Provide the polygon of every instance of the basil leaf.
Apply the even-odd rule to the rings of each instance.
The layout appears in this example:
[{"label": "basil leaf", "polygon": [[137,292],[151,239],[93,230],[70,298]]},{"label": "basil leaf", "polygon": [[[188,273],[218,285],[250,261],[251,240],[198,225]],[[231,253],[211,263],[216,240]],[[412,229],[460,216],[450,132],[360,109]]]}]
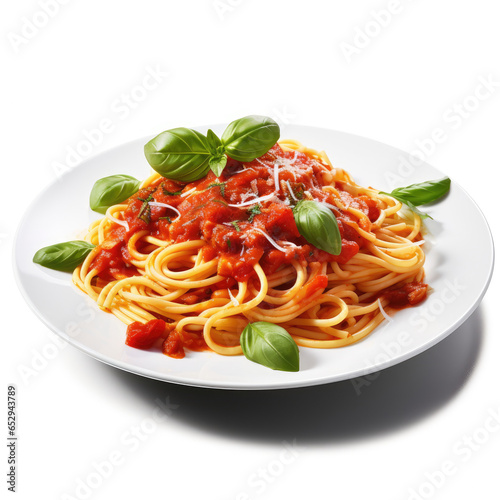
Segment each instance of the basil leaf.
[{"label": "basil leaf", "polygon": [[218,137],[210,128],[207,132],[207,143],[208,149],[213,156],[220,155],[224,150],[221,140]]},{"label": "basil leaf", "polygon": [[240,342],[244,355],[250,360],[275,370],[290,371],[299,371],[299,351],[297,346],[290,334],[283,328],[277,325],[267,322],[255,322],[247,325],[243,331],[240,338]]},{"label": "basil leaf", "polygon": [[223,134],[221,140],[225,148],[225,152],[232,158],[238,161],[244,162],[248,162],[263,155],[273,147],[280,137],[280,131],[279,126],[275,121],[268,117],[255,115],[251,115],[234,121],[228,125]]},{"label": "basil leaf", "polygon": [[90,208],[99,213],[105,214],[109,207],[124,201],[138,191],[141,182],[133,177],[128,175],[114,175],[102,178],[95,182],[90,194]]},{"label": "basil leaf", "polygon": [[48,268],[60,271],[71,272],[84,261],[87,256],[96,245],[84,241],[78,240],[55,244],[42,248],[36,252],[33,258],[33,262]]},{"label": "basil leaf", "polygon": [[227,161],[227,156],[225,155],[221,155],[223,156],[215,157],[211,157],[209,161],[209,164],[210,168],[214,173],[217,177],[219,177],[224,169],[226,165]]},{"label": "basil leaf", "polygon": [[406,204],[410,203],[414,206],[422,205],[434,202],[445,195],[449,191],[451,182],[449,178],[446,177],[439,180],[422,182],[404,187],[394,189],[391,193],[383,193],[392,196],[401,202]]},{"label": "basil leaf", "polygon": [[410,202],[402,199],[397,198],[399,202],[406,204],[410,210],[417,214],[422,220],[424,220],[428,218],[433,219],[430,215],[420,210],[414,205]]},{"label": "basil leaf", "polygon": [[152,168],[164,177],[175,180],[186,182],[191,182],[200,179],[206,175],[210,167],[209,162],[211,155],[207,138],[197,131],[185,128],[175,128],[163,132],[151,140],[145,145],[144,150],[146,158]]},{"label": "basil leaf", "polygon": [[296,224],[300,234],[310,243],[316,247],[333,255],[339,255],[342,248],[342,242],[337,220],[329,208],[319,202],[311,200],[302,200],[298,202],[293,211]]}]

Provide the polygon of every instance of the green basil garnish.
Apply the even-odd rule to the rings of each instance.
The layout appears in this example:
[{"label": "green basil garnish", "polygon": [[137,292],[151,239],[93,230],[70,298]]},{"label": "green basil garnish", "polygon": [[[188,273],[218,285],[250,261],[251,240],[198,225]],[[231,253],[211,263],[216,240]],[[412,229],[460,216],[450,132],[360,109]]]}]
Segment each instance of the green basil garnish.
[{"label": "green basil garnish", "polygon": [[91,191],[89,203],[91,209],[99,213],[105,214],[109,207],[124,201],[138,191],[141,182],[133,177],[128,175],[114,175],[102,178],[96,181]]},{"label": "green basil garnish", "polygon": [[411,210],[419,215],[422,219],[431,218],[430,215],[420,211],[417,207],[423,205],[431,203],[441,198],[449,192],[451,183],[450,179],[447,177],[442,178],[442,179],[414,184],[404,187],[394,189],[391,193],[382,192],[382,194],[386,194],[407,205]]},{"label": "green basil garnish", "polygon": [[248,209],[247,212],[249,215],[249,217],[248,222],[252,223],[255,216],[261,214],[261,206],[258,204],[254,205],[252,205],[251,208]]},{"label": "green basil garnish", "polygon": [[248,162],[266,153],[279,140],[280,132],[278,124],[271,118],[253,115],[242,118],[231,123],[225,130],[221,140],[210,128],[206,136],[196,131],[185,128],[174,128],[161,133],[146,144],[144,148],[146,158],[152,168],[165,178],[186,182],[190,182],[203,178],[211,169],[217,177],[221,175],[226,165],[228,155],[237,161]]},{"label": "green basil garnish", "polygon": [[36,252],[33,258],[33,262],[54,270],[68,272],[72,272],[76,267],[82,263],[90,252],[96,246],[85,241],[78,240],[55,244],[42,248]]},{"label": "green basil garnish", "polygon": [[176,191],[175,192],[166,190],[162,185],[162,191],[165,196],[177,196],[182,194],[182,190]]},{"label": "green basil garnish", "polygon": [[342,245],[341,237],[337,221],[330,209],[324,205],[316,201],[310,200],[300,200],[293,209],[294,217],[299,233],[310,243],[316,247],[333,255],[339,255],[341,251]]},{"label": "green basil garnish", "polygon": [[273,147],[280,137],[280,130],[279,126],[275,121],[268,117],[255,115],[251,115],[231,122],[224,132],[221,139],[227,153],[232,158],[238,161],[245,162],[249,162],[263,155]]},{"label": "green basil garnish", "polygon": [[161,133],[147,143],[144,148],[145,156],[151,167],[161,175],[167,178],[184,182],[191,182],[199,179],[203,177],[208,173],[209,168],[209,162],[211,155],[207,138],[200,133],[190,129],[181,127],[168,130]]},{"label": "green basil garnish", "polygon": [[224,153],[224,149],[222,145],[222,143],[219,137],[210,129],[207,132],[207,140],[208,148],[210,152],[213,156],[218,156],[223,154]]},{"label": "green basil garnish", "polygon": [[209,166],[216,176],[219,177],[224,169],[227,163],[227,157],[224,153],[220,156],[215,156],[210,158],[209,162]]},{"label": "green basil garnish", "polygon": [[221,204],[225,206],[228,206],[228,202],[227,204],[225,201],[217,199],[213,199],[210,201],[215,202]]},{"label": "green basil garnish", "polygon": [[218,178],[221,174],[226,165],[227,161],[227,157],[224,152],[224,147],[221,141],[217,135],[210,129],[207,132],[207,137],[208,147],[210,151],[211,155],[209,162],[210,168],[214,173]]},{"label": "green basil garnish", "polygon": [[153,195],[151,192],[146,199],[139,197],[136,199],[143,202],[141,206],[138,214],[137,217],[142,220],[148,225],[151,221],[151,207],[148,203],[153,200]]},{"label": "green basil garnish", "polygon": [[209,189],[214,187],[218,187],[220,188],[220,192],[223,198],[224,196],[225,198],[225,191],[226,183],[224,182],[214,182],[216,183],[212,183],[206,187]]},{"label": "green basil garnish", "polygon": [[243,331],[240,338],[240,342],[244,355],[250,360],[275,370],[290,371],[294,372],[299,371],[299,351],[297,346],[290,334],[283,328],[275,324],[267,322],[255,322],[247,325]]},{"label": "green basil garnish", "polygon": [[439,180],[432,181],[428,181],[394,189],[390,194],[392,196],[396,198],[400,198],[416,206],[432,203],[445,195],[449,191],[451,183],[450,178],[446,177]]}]

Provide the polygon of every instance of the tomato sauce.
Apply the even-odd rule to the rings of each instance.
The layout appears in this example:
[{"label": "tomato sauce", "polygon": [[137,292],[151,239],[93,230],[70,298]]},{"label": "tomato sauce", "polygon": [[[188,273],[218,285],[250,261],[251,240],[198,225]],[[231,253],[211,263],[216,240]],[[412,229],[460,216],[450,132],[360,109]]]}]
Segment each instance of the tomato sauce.
[{"label": "tomato sauce", "polygon": [[171,357],[178,359],[185,358],[185,353],[184,348],[187,348],[193,351],[197,351],[210,350],[204,340],[203,336],[188,332],[183,332],[182,335],[175,330],[172,330],[164,341],[162,347],[162,352]]},{"label": "tomato sauce", "polygon": [[[211,171],[202,179],[189,183],[182,183],[163,178],[153,186],[140,190],[125,202],[124,220],[128,222],[128,230],[118,225],[114,226],[91,265],[91,269],[97,269],[99,280],[106,282],[138,274],[127,248],[127,242],[136,232],[145,230],[152,236],[173,243],[202,239],[205,243],[201,250],[205,261],[219,257],[217,273],[227,279],[208,288],[188,291],[178,301],[188,305],[213,299],[230,289],[237,288],[237,282],[250,279],[255,276],[254,265],[259,263],[267,275],[295,260],[304,264],[316,262],[332,262],[347,263],[368,242],[354,229],[358,225],[368,232],[380,213],[375,201],[366,196],[355,196],[343,189],[343,184],[339,182],[335,184],[344,205],[358,210],[364,215],[360,218],[334,207],[333,212],[337,220],[342,240],[341,253],[336,257],[309,244],[298,232],[292,209],[299,199],[311,199],[332,204],[331,194],[324,190],[323,168],[319,162],[305,154],[293,151],[285,152],[276,144],[267,154],[246,164],[230,159],[219,178]],[[183,358],[185,346],[192,350],[203,350],[208,348],[201,335],[175,331],[159,314],[158,318],[145,324],[133,323],[127,329],[127,345],[147,349],[162,340],[162,351],[171,357]],[[398,289],[385,292],[382,296],[387,297],[392,307],[403,307],[417,304],[426,297],[427,285],[411,283]],[[305,301],[325,289],[328,283],[327,276],[317,275],[301,292]],[[139,242],[137,248],[140,252],[148,244]],[[154,204],[168,204],[171,208]],[[275,188],[278,176],[279,189]]]},{"label": "tomato sauce", "polygon": [[[218,179],[212,171],[203,179],[187,184],[165,179],[155,186],[141,190],[127,201],[124,217],[129,226],[128,232],[122,226],[114,230],[108,249],[102,247],[92,266],[97,267],[103,279],[117,279],[135,274],[127,248],[126,242],[136,231],[147,230],[152,236],[175,243],[198,239],[204,240],[206,244],[202,250],[205,261],[219,256],[218,274],[246,282],[254,273],[254,265],[259,262],[265,273],[271,273],[283,265],[295,260],[305,263],[331,261],[348,262],[366,242],[352,226],[357,222],[351,214],[339,210],[335,211],[342,239],[341,255],[335,256],[314,247],[299,234],[294,218],[292,209],[297,199],[308,198],[328,202],[330,195],[321,189],[324,185],[321,164],[303,153],[283,151],[277,144],[269,152],[260,158],[244,164],[231,159]],[[364,213],[369,221],[374,221],[380,213],[374,201],[365,196],[353,197],[349,193],[341,191],[344,203],[351,205]],[[166,207],[149,205],[149,201],[168,204],[180,213]],[[279,190],[276,190],[276,162],[278,166]],[[230,205],[240,205],[246,201],[250,204],[236,207]],[[276,248],[269,238],[281,249]],[[256,198],[256,204],[249,203]]]},{"label": "tomato sauce", "polygon": [[398,309],[410,306],[414,306],[422,302],[427,297],[428,285],[423,283],[416,282],[413,282],[402,285],[404,286],[384,292],[381,297],[389,300],[389,306]]},{"label": "tomato sauce", "polygon": [[160,337],[164,336],[166,329],[166,322],[160,319],[155,319],[150,321],[145,324],[138,322],[131,323],[127,328],[127,335],[125,343],[130,346],[141,349],[150,349]]}]

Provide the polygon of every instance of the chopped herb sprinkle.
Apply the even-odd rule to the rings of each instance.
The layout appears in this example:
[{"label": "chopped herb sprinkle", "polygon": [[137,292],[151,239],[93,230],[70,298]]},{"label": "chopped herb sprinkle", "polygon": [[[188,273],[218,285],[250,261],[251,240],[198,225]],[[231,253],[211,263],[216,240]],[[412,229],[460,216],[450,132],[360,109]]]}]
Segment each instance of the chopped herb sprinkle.
[{"label": "chopped herb sprinkle", "polygon": [[214,187],[218,187],[220,188],[220,192],[223,198],[224,196],[225,198],[225,191],[226,183],[224,182],[216,182],[211,184],[206,188],[209,189]]},{"label": "chopped herb sprinkle", "polygon": [[149,204],[149,202],[153,199],[153,195],[151,192],[146,199],[140,198],[142,197],[137,197],[138,200],[143,202],[138,214],[138,218],[142,220],[147,224],[149,224],[151,220],[151,208]]},{"label": "chopped herb sprinkle", "polygon": [[182,191],[183,190],[174,192],[166,190],[163,188],[162,187],[163,193],[166,196],[176,196],[182,194]]},{"label": "chopped herb sprinkle", "polygon": [[255,216],[261,214],[261,207],[258,203],[247,210],[247,212],[250,216],[249,217],[248,222],[252,223]]},{"label": "chopped herb sprinkle", "polygon": [[211,200],[211,201],[219,203],[225,206],[228,206],[228,203],[223,200],[215,199]]}]

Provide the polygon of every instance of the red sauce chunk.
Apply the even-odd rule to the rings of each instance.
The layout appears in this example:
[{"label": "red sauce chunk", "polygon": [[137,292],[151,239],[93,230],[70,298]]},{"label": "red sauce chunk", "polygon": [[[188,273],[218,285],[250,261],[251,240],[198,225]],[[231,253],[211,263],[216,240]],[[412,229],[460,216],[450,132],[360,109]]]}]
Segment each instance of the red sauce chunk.
[{"label": "red sauce chunk", "polygon": [[125,343],[130,346],[141,349],[150,349],[156,341],[165,334],[166,326],[165,320],[155,319],[143,324],[136,321],[127,326],[127,335]]},{"label": "red sauce chunk", "polygon": [[427,297],[428,285],[423,283],[415,282],[408,283],[397,289],[387,291],[382,294],[383,297],[389,300],[389,306],[396,308],[403,308],[409,306],[414,306],[422,302]]},{"label": "red sauce chunk", "polygon": [[177,359],[181,359],[185,357],[185,353],[181,336],[177,331],[173,330],[164,341],[162,348],[163,353],[169,356]]},{"label": "red sauce chunk", "polygon": [[185,355],[184,347],[185,347],[193,351],[201,351],[209,349],[203,338],[195,334],[187,332],[183,332],[182,337],[176,330],[172,330],[164,341],[162,348],[163,353],[171,357],[179,359],[183,358]]}]

